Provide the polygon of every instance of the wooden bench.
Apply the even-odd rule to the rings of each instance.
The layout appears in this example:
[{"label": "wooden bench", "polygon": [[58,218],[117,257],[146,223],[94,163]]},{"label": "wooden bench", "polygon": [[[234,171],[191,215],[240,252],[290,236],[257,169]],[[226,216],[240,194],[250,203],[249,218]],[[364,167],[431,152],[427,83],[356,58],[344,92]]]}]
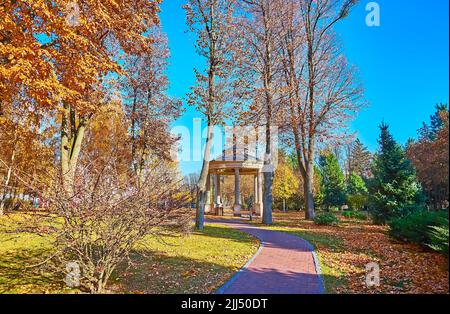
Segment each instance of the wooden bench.
[{"label": "wooden bench", "polygon": [[255,216],[255,212],[252,210],[241,210],[240,212],[241,216],[244,215],[248,215],[251,222],[253,220],[253,216]]}]

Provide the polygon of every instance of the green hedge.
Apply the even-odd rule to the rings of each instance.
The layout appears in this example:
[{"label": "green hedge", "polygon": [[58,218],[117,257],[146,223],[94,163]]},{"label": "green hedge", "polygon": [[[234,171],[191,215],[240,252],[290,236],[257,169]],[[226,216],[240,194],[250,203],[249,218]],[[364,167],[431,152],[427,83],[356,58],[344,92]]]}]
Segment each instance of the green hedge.
[{"label": "green hedge", "polygon": [[425,247],[429,247],[437,251],[444,252],[445,254],[445,244],[447,248],[448,253],[448,237],[449,219],[448,211],[433,212],[421,211],[414,212],[402,218],[393,219],[389,224],[390,228],[390,235],[395,238],[402,241],[416,243]]},{"label": "green hedge", "polygon": [[339,223],[339,219],[336,216],[336,215],[330,212],[321,212],[314,218],[314,222],[318,225],[336,225]]}]

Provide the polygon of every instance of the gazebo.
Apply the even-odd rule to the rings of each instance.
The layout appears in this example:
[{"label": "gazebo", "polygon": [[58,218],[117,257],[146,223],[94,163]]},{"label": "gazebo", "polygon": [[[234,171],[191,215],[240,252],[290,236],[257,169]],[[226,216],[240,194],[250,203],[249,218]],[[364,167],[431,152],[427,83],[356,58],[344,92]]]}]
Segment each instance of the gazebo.
[{"label": "gazebo", "polygon": [[241,216],[242,207],[241,200],[241,176],[253,176],[254,186],[254,205],[252,209],[249,209],[253,214],[262,216],[263,210],[263,182],[262,171],[264,166],[264,162],[256,157],[250,155],[246,152],[238,154],[234,148],[232,153],[228,150],[224,150],[222,156],[210,161],[207,183],[207,188],[208,194],[206,198],[208,202],[205,207],[205,212],[211,214],[220,215],[220,204],[222,204],[221,195],[221,180],[222,176],[234,176],[235,182],[234,204],[233,209],[234,216]]}]

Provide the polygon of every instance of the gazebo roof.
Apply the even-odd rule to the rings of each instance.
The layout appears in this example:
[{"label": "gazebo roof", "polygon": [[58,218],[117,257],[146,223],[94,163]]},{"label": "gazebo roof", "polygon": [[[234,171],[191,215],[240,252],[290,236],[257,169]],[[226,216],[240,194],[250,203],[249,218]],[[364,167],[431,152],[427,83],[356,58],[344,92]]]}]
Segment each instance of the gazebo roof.
[{"label": "gazebo roof", "polygon": [[255,175],[259,173],[264,166],[264,162],[259,158],[249,154],[245,149],[243,152],[237,152],[237,149],[233,148],[229,149],[225,149],[220,156],[218,156],[210,162],[210,173],[213,174],[232,175],[235,173],[235,169],[240,169],[241,174]]}]

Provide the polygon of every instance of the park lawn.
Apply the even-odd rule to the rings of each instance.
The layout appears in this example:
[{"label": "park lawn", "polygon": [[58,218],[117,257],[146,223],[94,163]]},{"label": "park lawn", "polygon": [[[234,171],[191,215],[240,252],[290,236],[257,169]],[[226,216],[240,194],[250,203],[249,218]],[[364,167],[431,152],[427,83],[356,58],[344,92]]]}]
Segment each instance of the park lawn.
[{"label": "park lawn", "polygon": [[[120,267],[111,280],[108,289],[113,293],[212,293],[234,275],[255,253],[259,246],[259,242],[247,234],[222,226],[207,226],[203,232],[195,232],[189,235],[169,236],[158,238],[148,236],[137,245],[131,256],[132,265],[128,267],[124,265]],[[44,269],[38,268],[27,269],[23,266],[38,264],[51,250],[51,244],[50,239],[29,233],[16,232],[15,219],[22,219],[18,213],[11,219],[5,216],[0,218],[0,293],[77,293],[78,291],[67,288],[63,283],[63,279]]]},{"label": "park lawn", "polygon": [[[340,217],[341,223],[337,226],[318,226],[304,219],[304,213],[296,212],[283,213],[275,212],[274,217],[274,225],[268,228],[290,233],[303,238],[311,243],[315,248],[318,254],[322,269],[326,293],[436,293],[449,293],[448,268],[448,259],[442,255],[434,252],[426,251],[417,245],[401,243],[390,238],[387,233],[387,227],[373,225],[368,222],[348,219]],[[380,265],[381,279],[380,287],[370,289],[365,286],[365,265],[374,261]]]}]

